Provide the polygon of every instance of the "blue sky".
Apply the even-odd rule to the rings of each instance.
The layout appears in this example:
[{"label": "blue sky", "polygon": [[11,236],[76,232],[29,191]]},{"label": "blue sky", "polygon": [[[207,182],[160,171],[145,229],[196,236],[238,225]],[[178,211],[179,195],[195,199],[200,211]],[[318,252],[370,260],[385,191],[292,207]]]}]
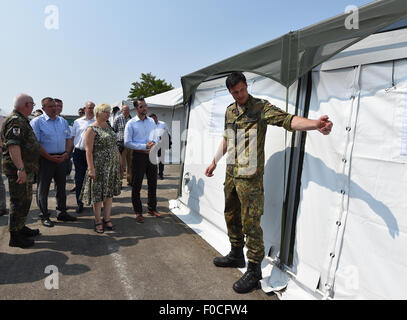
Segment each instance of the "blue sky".
[{"label": "blue sky", "polygon": [[[138,81],[141,73],[150,73],[169,82],[175,87],[180,87],[180,80],[182,76],[278,37],[290,31],[302,28],[343,13],[348,5],[363,6],[371,0],[294,0],[286,1],[264,0],[149,0],[0,0],[0,108],[8,113],[12,110],[12,103],[15,95],[22,92],[32,95],[39,109],[41,99],[46,96],[59,97],[64,100],[64,114],[73,114],[89,100],[99,103],[113,103],[127,98],[132,82]],[[49,30],[46,26],[51,20],[51,13],[44,10],[52,4],[58,9],[59,28]]]}]

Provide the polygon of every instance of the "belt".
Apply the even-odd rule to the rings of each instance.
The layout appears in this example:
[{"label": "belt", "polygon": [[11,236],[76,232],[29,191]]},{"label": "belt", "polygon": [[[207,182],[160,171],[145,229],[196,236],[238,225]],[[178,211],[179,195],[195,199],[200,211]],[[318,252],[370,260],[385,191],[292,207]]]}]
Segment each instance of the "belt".
[{"label": "belt", "polygon": [[80,148],[75,148],[75,151],[86,152],[86,150],[78,149]]},{"label": "belt", "polygon": [[62,155],[67,152],[62,152],[64,153],[51,153],[48,155]]},{"label": "belt", "polygon": [[148,154],[151,152],[148,150],[133,150],[134,152],[144,154]]}]

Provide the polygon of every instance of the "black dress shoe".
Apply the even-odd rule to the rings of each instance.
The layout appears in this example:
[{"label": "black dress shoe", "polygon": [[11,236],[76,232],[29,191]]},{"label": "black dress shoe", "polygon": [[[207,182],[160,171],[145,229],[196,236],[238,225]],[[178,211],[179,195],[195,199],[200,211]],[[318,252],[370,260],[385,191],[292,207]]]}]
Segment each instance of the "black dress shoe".
[{"label": "black dress shoe", "polygon": [[41,218],[41,223],[42,221],[43,226],[48,227],[54,227],[54,222],[53,222],[48,218],[43,218],[42,220]]},{"label": "black dress shoe", "polygon": [[77,221],[77,218],[70,215],[66,212],[62,212],[57,216],[57,220],[66,222],[73,221]]},{"label": "black dress shoe", "polygon": [[76,208],[76,213],[81,213],[83,210],[84,206],[85,205],[81,204],[77,206],[79,207]]}]

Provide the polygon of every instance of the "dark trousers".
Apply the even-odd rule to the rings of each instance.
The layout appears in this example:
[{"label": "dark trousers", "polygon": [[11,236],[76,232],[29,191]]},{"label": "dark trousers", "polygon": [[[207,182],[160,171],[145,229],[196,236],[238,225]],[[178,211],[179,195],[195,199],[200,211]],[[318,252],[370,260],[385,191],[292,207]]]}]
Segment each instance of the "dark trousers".
[{"label": "dark trousers", "polygon": [[75,149],[73,153],[73,160],[75,168],[75,175],[74,179],[75,179],[76,196],[77,204],[79,205],[84,204],[79,199],[83,184],[87,168],[86,153],[86,151],[78,149]]},{"label": "dark trousers", "polygon": [[59,164],[48,160],[42,157],[41,156],[40,163],[40,169],[38,173],[38,180],[37,197],[38,205],[40,209],[42,214],[42,218],[49,218],[50,214],[48,211],[48,198],[50,185],[53,178],[55,183],[56,189],[56,194],[57,206],[58,210],[62,211],[66,211],[66,172],[67,162],[65,161]]},{"label": "dark trousers", "polygon": [[138,214],[142,214],[142,205],[140,197],[140,192],[145,173],[147,177],[148,187],[148,209],[152,211],[156,211],[157,203],[156,193],[157,185],[157,165],[152,164],[149,159],[149,154],[139,153],[134,151],[132,157],[132,201],[134,212]]}]

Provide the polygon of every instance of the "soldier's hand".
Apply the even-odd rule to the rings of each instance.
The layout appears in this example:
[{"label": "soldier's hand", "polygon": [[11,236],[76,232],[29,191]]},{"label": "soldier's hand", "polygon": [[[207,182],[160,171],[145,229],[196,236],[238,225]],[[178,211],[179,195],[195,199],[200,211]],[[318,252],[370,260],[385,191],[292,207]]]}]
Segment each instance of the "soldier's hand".
[{"label": "soldier's hand", "polygon": [[332,130],[333,124],[330,120],[329,122],[329,117],[326,115],[322,116],[317,120],[317,130],[323,134],[326,135],[330,134],[331,130]]},{"label": "soldier's hand", "polygon": [[216,169],[216,165],[213,161],[206,170],[205,173],[205,175],[208,177],[212,177],[213,175],[214,170]]},{"label": "soldier's hand", "polygon": [[27,176],[25,171],[17,171],[17,178],[18,176],[17,183],[20,184],[25,184],[27,181]]}]

